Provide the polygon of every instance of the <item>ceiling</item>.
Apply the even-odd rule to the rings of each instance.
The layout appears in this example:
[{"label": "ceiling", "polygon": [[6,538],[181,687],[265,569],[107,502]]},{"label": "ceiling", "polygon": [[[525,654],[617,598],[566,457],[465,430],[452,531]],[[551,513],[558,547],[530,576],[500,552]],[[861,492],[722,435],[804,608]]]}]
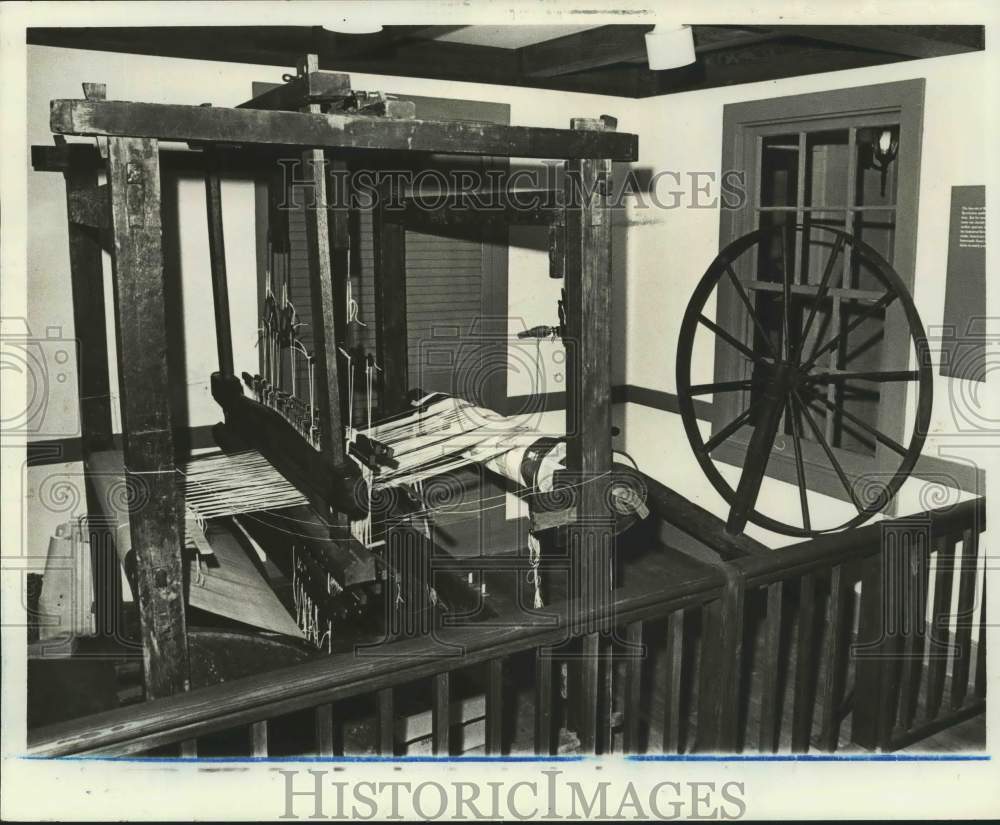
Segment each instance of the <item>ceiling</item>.
[{"label": "ceiling", "polygon": [[697,63],[678,69],[651,72],[646,63],[644,35],[652,25],[557,26],[387,26],[378,34],[344,35],[316,26],[29,28],[27,40],[32,44],[294,67],[303,54],[318,53],[321,69],[455,80],[593,93],[636,98],[983,50],[984,26],[827,26],[693,25]]},{"label": "ceiling", "polygon": [[471,26],[439,27],[445,30],[430,37],[436,42],[449,42],[509,49],[516,49],[599,27],[580,25],[478,25]]}]

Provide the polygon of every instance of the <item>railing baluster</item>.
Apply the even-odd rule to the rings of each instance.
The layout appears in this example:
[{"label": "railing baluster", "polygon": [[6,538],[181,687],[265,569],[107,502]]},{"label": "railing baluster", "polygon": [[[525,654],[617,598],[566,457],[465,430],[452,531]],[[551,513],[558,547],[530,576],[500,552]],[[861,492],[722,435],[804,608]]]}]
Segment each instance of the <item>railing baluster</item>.
[{"label": "railing baluster", "polygon": [[727,581],[722,596],[703,606],[700,668],[698,692],[698,716],[696,746],[698,750],[712,752],[732,752],[740,749],[740,709],[739,704],[744,628],[744,580],[737,572],[727,567]]},{"label": "railing baluster", "polygon": [[624,695],[623,720],[623,752],[628,753],[638,753],[640,749],[640,724],[642,713],[641,695],[644,653],[643,646],[643,626],[641,621],[628,625],[626,629],[626,642],[628,646],[628,659],[626,669],[626,681]]},{"label": "railing baluster", "polygon": [[438,755],[449,755],[450,709],[450,675],[447,671],[434,675],[432,686],[432,698],[433,754]]},{"label": "railing baluster", "polygon": [[942,703],[947,664],[949,657],[949,623],[954,574],[955,540],[950,536],[944,536],[940,540],[936,555],[937,561],[932,619],[929,638],[928,686],[927,690],[925,714],[927,719],[936,718]]},{"label": "railing baluster", "polygon": [[974,691],[977,698],[985,699],[986,693],[986,578],[984,574],[983,589],[981,597],[980,620],[975,681]]},{"label": "railing baluster", "polygon": [[666,662],[664,718],[662,749],[664,753],[675,754],[681,752],[681,676],[683,660],[683,627],[684,611],[676,610],[668,615],[666,635]]},{"label": "railing baluster", "polygon": [[823,653],[826,670],[821,715],[821,748],[827,752],[835,752],[838,746],[840,729],[839,706],[842,685],[839,665],[844,648],[842,635],[844,595],[844,573],[842,565],[834,565],[831,570],[829,593],[826,614],[826,635]]},{"label": "railing baluster", "polygon": [[911,544],[906,579],[906,594],[914,599],[911,615],[913,621],[911,626],[906,626],[906,635],[904,641],[904,659],[902,663],[902,682],[898,713],[898,723],[901,730],[906,731],[911,727],[915,719],[924,669],[924,658],[927,634],[927,604],[929,588],[929,547],[926,540]]},{"label": "railing baluster", "polygon": [[264,757],[268,756],[268,725],[267,720],[262,720],[251,724],[250,728],[251,744],[251,755],[254,757]]},{"label": "railing baluster", "polygon": [[973,527],[963,531],[963,546],[959,588],[955,638],[957,647],[952,674],[951,707],[956,710],[963,705],[968,694],[971,650],[972,625],[975,612],[975,590],[978,554],[978,533]]},{"label": "railing baluster", "polygon": [[376,700],[376,722],[379,754],[383,756],[395,756],[395,732],[394,695],[392,686],[377,691]]},{"label": "railing baluster", "polygon": [[600,706],[598,710],[599,735],[598,746],[600,752],[606,754],[612,754],[614,742],[613,738],[614,710],[613,682],[615,665],[614,648],[613,642],[609,640],[606,645],[606,655],[601,660],[601,685]]},{"label": "railing baluster", "polygon": [[598,717],[600,702],[599,698],[600,636],[596,631],[583,636],[583,654],[580,666],[582,691],[579,700],[580,717],[578,734],[581,752],[586,754],[597,753],[597,735]]},{"label": "railing baluster", "polygon": [[547,648],[540,648],[536,652],[535,703],[535,754],[540,755],[552,755],[552,728],[553,724],[552,713],[553,696],[552,684],[553,661],[549,656]]},{"label": "railing baluster", "polygon": [[315,707],[314,712],[315,744],[317,756],[334,756],[334,742],[333,709],[331,704],[326,703]]},{"label": "railing baluster", "polygon": [[814,632],[815,600],[815,582],[814,573],[803,574],[800,580],[797,631],[797,654],[795,674],[792,726],[792,752],[803,753],[809,750],[813,713],[812,677],[813,659],[812,641]]},{"label": "railing baluster", "polygon": [[766,618],[763,647],[761,712],[758,749],[762,753],[775,753],[778,749],[780,726],[779,704],[780,664],[779,651],[781,639],[782,616],[783,582],[779,581],[767,586],[767,597]]},{"label": "railing baluster", "polygon": [[485,711],[486,719],[485,749],[487,754],[498,755],[502,753],[503,707],[503,693],[504,663],[502,657],[490,661],[488,665],[488,683],[486,695]]}]

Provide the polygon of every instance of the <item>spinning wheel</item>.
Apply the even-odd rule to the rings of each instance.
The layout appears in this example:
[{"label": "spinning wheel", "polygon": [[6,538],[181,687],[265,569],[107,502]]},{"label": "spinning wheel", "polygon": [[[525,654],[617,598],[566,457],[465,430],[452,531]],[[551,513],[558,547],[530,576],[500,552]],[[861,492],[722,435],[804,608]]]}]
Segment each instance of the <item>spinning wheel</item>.
[{"label": "spinning wheel", "polygon": [[[923,325],[902,279],[874,249],[845,232],[821,225],[804,226],[787,224],[756,230],[729,244],[712,262],[694,292],[682,321],[677,354],[677,383],[680,412],[690,444],[709,481],[731,507],[726,531],[740,534],[748,522],[786,535],[811,536],[859,525],[887,506],[915,465],[923,445],[931,414],[932,374]],[[916,370],[879,369],[856,371],[838,368],[844,360],[851,333],[892,306],[901,309],[916,356]],[[904,445],[845,407],[842,389],[855,380],[878,386],[892,382],[912,382],[916,392],[916,416],[909,443]],[[840,418],[900,458],[894,472],[873,485],[868,477],[861,496],[817,418],[817,408]],[[789,524],[756,510],[758,494],[780,429],[792,442],[802,524]],[[816,529],[807,502],[805,449],[818,458],[824,458],[856,507],[857,515],[838,525]],[[696,335],[701,327],[741,355],[743,379],[691,385],[691,364]],[[693,401],[698,397],[740,392],[744,400],[742,413],[705,440],[699,429]],[[711,454],[733,436],[752,427],[737,488],[727,483]],[[817,285],[793,283],[793,270],[787,264],[797,250],[813,251],[823,248],[830,250]],[[736,293],[739,321],[728,330],[704,315],[713,293],[724,283]],[[780,232],[782,271],[773,281],[741,279],[740,272],[750,273],[768,246],[779,240]],[[834,294],[856,307],[858,314],[835,329],[822,330],[821,317],[830,318],[827,309]],[[876,288],[861,290],[838,286],[849,266],[863,267]],[[774,309],[771,332],[766,327],[756,295],[766,288]],[[800,312],[796,318],[795,301],[801,301]]]}]

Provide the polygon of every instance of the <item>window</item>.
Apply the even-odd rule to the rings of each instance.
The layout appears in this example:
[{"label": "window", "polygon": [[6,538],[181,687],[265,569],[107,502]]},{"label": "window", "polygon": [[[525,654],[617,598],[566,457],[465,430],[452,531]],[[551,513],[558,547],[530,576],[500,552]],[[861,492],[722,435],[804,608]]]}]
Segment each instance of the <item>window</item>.
[{"label": "window", "polygon": [[[721,247],[751,231],[780,226],[749,260],[740,260],[740,277],[761,321],[761,330],[745,322],[733,287],[720,288],[717,316],[731,330],[737,317],[745,325],[743,341],[758,350],[766,346],[779,353],[783,345],[782,281],[789,268],[792,286],[789,345],[811,353],[842,331],[850,330],[841,345],[821,354],[819,363],[829,371],[864,372],[888,368],[910,352],[906,323],[895,308],[866,313],[880,291],[868,263],[837,244],[835,230],[847,233],[882,255],[912,292],[924,83],[920,80],[728,105],[724,110],[723,170],[743,171],[747,197],[739,209],[722,212],[720,243]],[[812,412],[849,479],[895,467],[897,463],[869,433],[872,427],[902,442],[907,385],[856,380],[829,383],[825,399],[818,398]],[[814,438],[804,449],[809,489],[846,499],[847,493]],[[713,433],[722,430],[756,400],[756,388],[741,392],[716,394],[713,401]],[[785,415],[768,467],[768,476],[795,483],[796,472],[791,447],[780,434],[792,434],[794,423]],[[716,347],[715,381],[752,379],[751,363],[722,341]],[[752,428],[748,424],[714,452],[712,457],[741,466]],[[896,156],[887,164],[879,163],[879,141],[896,148]],[[829,264],[829,288],[820,304],[815,301]],[[807,337],[796,340],[807,325]]]}]

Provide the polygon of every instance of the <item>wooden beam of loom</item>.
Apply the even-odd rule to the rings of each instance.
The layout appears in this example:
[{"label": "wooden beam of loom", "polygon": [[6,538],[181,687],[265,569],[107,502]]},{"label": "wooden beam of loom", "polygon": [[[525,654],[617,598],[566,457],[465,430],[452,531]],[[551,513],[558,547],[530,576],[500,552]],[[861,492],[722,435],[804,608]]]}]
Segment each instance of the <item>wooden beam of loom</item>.
[{"label": "wooden beam of loom", "polygon": [[147,699],[157,699],[189,689],[188,656],[183,588],[182,535],[183,502],[175,467],[168,375],[158,144],[150,139],[116,138],[109,141],[108,174],[111,196],[114,239],[113,260],[120,391],[124,437],[124,459],[127,483],[143,503],[134,507],[130,520],[130,535],[136,555],[146,694]]},{"label": "wooden beam of loom", "polygon": [[626,162],[638,159],[638,136],[631,134],[600,131],[536,128],[456,121],[445,122],[312,113],[281,112],[133,102],[58,99],[51,102],[50,127],[54,133],[87,136],[125,136],[165,140],[401,151],[544,158],[576,158],[599,157]]}]

